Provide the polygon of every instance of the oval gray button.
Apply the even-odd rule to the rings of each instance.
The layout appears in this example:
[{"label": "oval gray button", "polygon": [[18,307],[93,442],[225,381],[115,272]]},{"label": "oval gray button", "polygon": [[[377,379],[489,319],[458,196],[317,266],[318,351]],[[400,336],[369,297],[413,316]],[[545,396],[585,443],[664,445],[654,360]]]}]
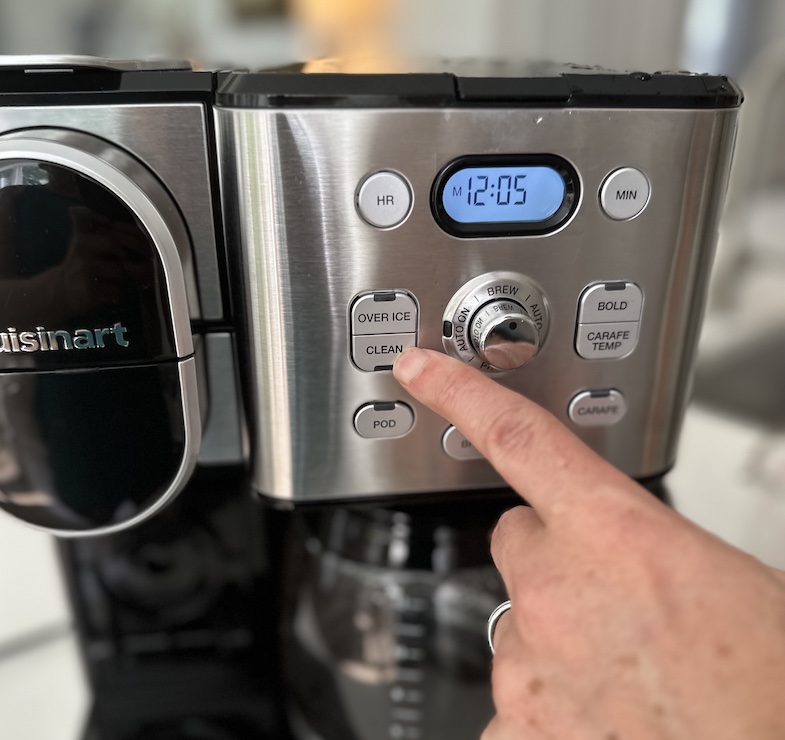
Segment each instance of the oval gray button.
[{"label": "oval gray button", "polygon": [[414,413],[408,405],[400,402],[378,402],[365,405],[356,412],[354,419],[354,425],[357,432],[360,436],[370,439],[381,438],[392,438],[404,436],[410,431],[414,424]]},{"label": "oval gray button", "polygon": [[450,426],[445,432],[442,439],[442,446],[447,455],[457,460],[469,460],[484,459],[480,453],[464,435],[454,426]]},{"label": "oval gray button", "polygon": [[617,389],[605,390],[585,391],[577,394],[569,404],[568,413],[571,420],[576,424],[583,427],[600,426],[610,426],[616,424],[625,416],[627,409],[627,402],[623,395]]}]

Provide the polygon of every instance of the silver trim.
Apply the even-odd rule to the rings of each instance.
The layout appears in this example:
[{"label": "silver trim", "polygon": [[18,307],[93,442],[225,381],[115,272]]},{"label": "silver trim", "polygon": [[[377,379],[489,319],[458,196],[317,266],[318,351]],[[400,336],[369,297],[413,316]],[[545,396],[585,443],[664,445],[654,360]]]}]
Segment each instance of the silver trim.
[{"label": "silver trim", "polygon": [[0,138],[0,161],[14,159],[50,162],[78,172],[94,180],[113,193],[133,211],[151,235],[162,261],[167,286],[175,345],[178,357],[190,356],[194,351],[182,257],[190,252],[187,232],[171,199],[158,182],[126,153],[88,135],[76,132],[41,129],[13,134]]},{"label": "silver trim", "polygon": [[183,458],[177,473],[171,484],[156,502],[136,516],[122,523],[89,530],[61,530],[35,525],[15,517],[5,510],[0,509],[2,514],[31,529],[47,533],[63,539],[83,539],[113,534],[127,530],[151,518],[172,501],[181,491],[190,478],[196,463],[201,442],[201,420],[199,411],[198,388],[195,357],[191,357],[178,363],[181,394],[183,402],[184,442]]},{"label": "silver trim", "polygon": [[17,68],[34,71],[47,71],[76,68],[104,69],[115,71],[159,71],[192,70],[192,64],[186,60],[155,59],[141,60],[121,60],[85,55],[45,55],[0,55],[0,68]]},{"label": "silver trim", "polygon": [[[191,254],[182,254],[188,289],[198,280],[200,302],[191,304],[192,318],[223,319],[223,306],[216,241],[216,228],[207,134],[207,127],[213,125],[204,104],[194,102],[170,104],[23,106],[0,106],[0,131],[3,135],[20,134],[26,130],[51,129],[62,132],[77,131],[111,142],[141,163],[137,168],[153,174],[171,195],[171,199],[176,203],[190,232]],[[195,261],[195,273],[189,266]]]},{"label": "silver trim", "polygon": [[205,406],[206,415],[198,461],[200,465],[222,465],[243,463],[247,458],[247,452],[244,448],[242,407],[237,379],[236,356],[233,336],[228,333],[213,333],[203,336],[206,367],[207,402]]}]

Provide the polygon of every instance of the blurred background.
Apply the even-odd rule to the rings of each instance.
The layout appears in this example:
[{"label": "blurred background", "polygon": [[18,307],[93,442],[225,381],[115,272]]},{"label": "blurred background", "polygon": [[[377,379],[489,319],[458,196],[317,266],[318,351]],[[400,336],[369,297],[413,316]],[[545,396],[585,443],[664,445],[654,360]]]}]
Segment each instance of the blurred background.
[{"label": "blurred background", "polygon": [[[785,568],[785,3],[777,0],[137,0],[0,0],[0,54],[68,53],[125,58],[158,56],[190,59],[206,67],[264,67],[320,56],[409,54],[431,56],[543,59],[643,71],[682,69],[730,75],[742,84],[746,99],[690,411],[686,420],[678,464],[667,480],[676,508],[721,536],[773,565]],[[3,738],[72,740],[79,736],[90,699],[82,676],[53,544],[49,538],[0,519],[0,561],[13,567],[0,567],[0,713]]]}]

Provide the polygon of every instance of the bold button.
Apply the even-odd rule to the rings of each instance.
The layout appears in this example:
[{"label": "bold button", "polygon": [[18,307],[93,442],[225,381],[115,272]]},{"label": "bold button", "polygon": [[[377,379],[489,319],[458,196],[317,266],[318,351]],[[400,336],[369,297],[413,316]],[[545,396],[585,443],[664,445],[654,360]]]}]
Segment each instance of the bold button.
[{"label": "bold button", "polygon": [[354,425],[357,432],[360,436],[370,439],[381,438],[392,438],[404,436],[410,431],[414,424],[414,413],[410,407],[400,402],[366,404],[357,411],[354,418]]},{"label": "bold button", "polygon": [[627,356],[636,348],[640,325],[636,322],[623,322],[621,323],[593,324],[580,324],[577,331],[576,342],[576,349],[579,355],[586,359],[617,359]]},{"label": "bold button", "polygon": [[370,372],[381,370],[391,370],[396,357],[406,349],[416,345],[416,334],[389,334],[385,335],[373,335],[352,337],[352,358],[356,366],[363,371]]},{"label": "bold button", "polygon": [[596,284],[587,287],[581,295],[578,322],[582,324],[638,321],[640,318],[643,300],[642,290],[632,282],[617,281]]},{"label": "bold button", "polygon": [[381,291],[359,297],[354,303],[351,311],[352,333],[356,335],[369,335],[413,333],[417,331],[417,306],[411,295],[401,291]]},{"label": "bold button", "polygon": [[610,426],[616,424],[625,416],[627,409],[627,403],[623,395],[617,390],[597,390],[578,393],[569,404],[568,413],[571,420],[576,424],[583,427],[600,426]]},{"label": "bold button", "polygon": [[373,174],[366,178],[359,188],[356,202],[357,208],[362,218],[371,225],[380,228],[390,228],[400,225],[408,216],[411,210],[413,197],[411,190],[406,180],[401,175],[391,172],[385,171]]},{"label": "bold button", "polygon": [[600,202],[604,211],[611,219],[623,221],[632,219],[639,215],[648,204],[651,190],[649,181],[645,174],[639,170],[628,167],[618,169],[607,176],[601,188],[600,195]]},{"label": "bold button", "polygon": [[456,427],[450,426],[445,432],[442,439],[442,446],[447,455],[457,460],[465,461],[470,460],[484,459],[477,449],[464,436]]}]

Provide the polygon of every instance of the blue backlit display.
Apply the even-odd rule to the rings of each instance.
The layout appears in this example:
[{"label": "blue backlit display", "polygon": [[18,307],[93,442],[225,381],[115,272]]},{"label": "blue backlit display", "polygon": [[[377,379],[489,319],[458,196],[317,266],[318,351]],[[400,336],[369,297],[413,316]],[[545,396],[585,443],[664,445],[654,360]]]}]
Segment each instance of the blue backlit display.
[{"label": "blue backlit display", "polygon": [[443,187],[441,197],[443,209],[449,217],[459,224],[482,224],[525,223],[534,224],[548,221],[564,204],[567,191],[564,178],[556,169],[546,166],[487,166],[483,167],[464,167],[454,172],[447,180]]}]

